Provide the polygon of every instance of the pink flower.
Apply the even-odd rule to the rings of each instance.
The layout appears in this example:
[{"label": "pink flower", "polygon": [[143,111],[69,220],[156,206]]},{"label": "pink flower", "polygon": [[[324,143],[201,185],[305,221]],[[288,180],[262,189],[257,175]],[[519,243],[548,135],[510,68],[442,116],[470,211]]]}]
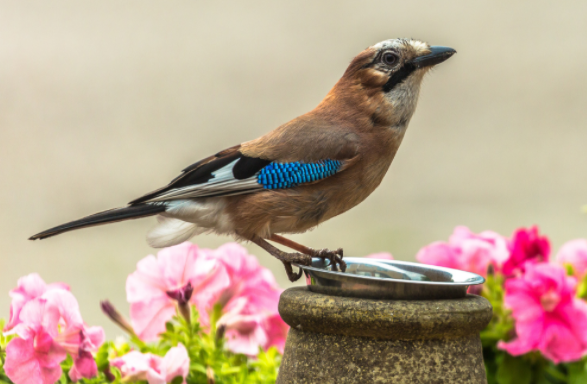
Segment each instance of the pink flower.
[{"label": "pink flower", "polygon": [[67,346],[68,346],[68,351],[74,360],[74,364],[69,372],[69,376],[73,381],[77,381],[82,378],[91,378],[97,375],[97,366],[92,354],[92,352],[96,352],[104,342],[105,336],[103,329],[97,326],[91,327],[84,327],[76,336],[74,336],[69,338]]},{"label": "pink flower", "polygon": [[210,301],[197,303],[200,310],[200,319],[203,325],[209,325],[208,312],[216,305],[220,305],[222,314],[217,324],[218,327],[222,326],[225,331],[228,349],[236,353],[241,353],[249,355],[257,355],[260,347],[266,349],[275,345],[282,353],[288,328],[279,315],[277,309],[281,290],[277,285],[271,272],[267,269],[260,266],[256,258],[248,254],[245,248],[235,243],[228,243],[215,250],[206,250],[210,256],[216,258],[223,266],[227,272],[231,284],[217,291]]},{"label": "pink flower", "polygon": [[187,351],[180,342],[177,346],[170,349],[163,358],[159,356],[148,353],[144,354],[137,351],[132,351],[121,357],[114,359],[110,364],[120,369],[122,375],[123,381],[147,380],[149,384],[160,384],[171,383],[173,379],[179,376],[183,378],[184,384],[189,371],[190,360]]},{"label": "pink flower", "polygon": [[583,239],[577,239],[565,243],[560,249],[556,256],[556,261],[560,264],[570,264],[573,268],[574,275],[578,278],[582,278],[587,271],[587,240]]},{"label": "pink flower", "polygon": [[212,295],[196,302],[200,308],[210,309],[212,305],[217,303],[224,307],[232,298],[245,295],[252,296],[256,307],[272,311],[277,311],[277,305],[275,293],[277,291],[277,301],[281,291],[278,286],[272,273],[267,269],[259,265],[258,261],[256,257],[248,254],[246,249],[237,243],[228,243],[221,246],[215,250],[207,249],[202,250],[211,258],[219,262],[226,272],[230,283],[225,286],[217,286]]},{"label": "pink flower", "polygon": [[10,308],[10,317],[8,322],[5,326],[4,331],[10,330],[19,323],[19,315],[21,310],[27,302],[39,297],[47,291],[56,289],[69,290],[69,286],[62,283],[56,283],[47,285],[39,275],[34,273],[20,278],[17,283],[17,288],[11,290],[9,294],[12,298],[12,302]]},{"label": "pink flower", "polygon": [[[95,352],[104,340],[103,330],[99,327],[86,327],[82,320],[77,301],[69,291],[58,289],[48,291],[39,297],[26,303],[20,312],[19,322],[10,333],[16,333],[20,338],[13,339],[7,346],[6,371],[9,376],[16,383],[54,383],[61,374],[60,362],[65,359],[67,352],[71,355],[74,361],[74,365],[69,373],[70,377],[75,381],[82,377],[90,378],[96,375],[97,368],[91,352]],[[30,370],[36,374],[29,374]]]},{"label": "pink flower", "polygon": [[[234,296],[222,309],[222,315],[218,321],[217,326],[224,327],[227,341],[226,345],[229,350],[236,353],[240,353],[251,356],[257,355],[260,348],[267,349],[274,346],[282,353],[285,345],[285,341],[289,327],[281,318],[276,309],[272,310],[260,305],[258,298],[254,295],[246,296]],[[274,295],[273,299],[276,307],[279,299],[279,293],[274,291]],[[263,301],[269,302],[272,299],[267,294]]]},{"label": "pink flower", "polygon": [[394,260],[392,254],[385,252],[379,252],[381,253],[376,253],[365,256],[367,258],[377,259],[390,260]]},{"label": "pink flower", "polygon": [[58,335],[57,330],[60,317],[58,308],[43,298],[38,298],[28,302],[20,311],[20,322],[11,333],[16,333],[21,337],[12,339],[6,347],[6,359],[4,368],[8,377],[16,384],[54,384],[62,374],[60,364],[66,357],[66,351],[54,340]]},{"label": "pink flower", "polygon": [[539,351],[546,357],[555,363],[576,361],[587,353],[587,304],[573,296],[576,282],[575,278],[567,276],[563,267],[545,263],[535,264],[530,263],[525,265],[526,271],[521,277],[507,280],[505,284],[506,291],[505,300],[506,306],[510,308],[515,322],[516,338],[508,343],[500,341],[497,346],[515,356],[520,355],[533,351]]},{"label": "pink flower", "polygon": [[95,362],[91,353],[96,352],[105,339],[104,330],[100,327],[87,327],[82,319],[78,303],[74,296],[69,291],[53,290],[45,293],[41,298],[45,298],[57,308],[61,319],[59,323],[59,332],[54,340],[72,357],[74,364],[69,373],[70,378],[74,381],[84,378],[93,378],[97,373],[97,367]]},{"label": "pink flower", "polygon": [[218,328],[223,327],[225,331],[225,335],[227,339],[226,347],[233,352],[245,354],[251,356],[257,355],[260,348],[265,346],[269,340],[265,327],[267,319],[267,315],[260,313],[251,313],[249,302],[246,297],[241,297],[228,301],[230,302],[223,309],[223,313],[217,324]]},{"label": "pink flower", "polygon": [[267,323],[266,330],[267,328],[267,336],[268,340],[266,344],[266,349],[272,346],[276,348],[283,355],[286,341],[286,337],[289,330],[289,326],[285,323],[278,313],[270,317],[265,320]]},{"label": "pink flower", "polygon": [[519,275],[524,272],[527,264],[531,263],[548,262],[550,253],[550,244],[548,238],[544,236],[541,237],[538,232],[538,228],[535,226],[529,229],[519,228],[514,234],[509,246],[510,252],[510,256],[503,265],[502,271],[504,275],[509,276]]},{"label": "pink flower", "polygon": [[165,330],[165,323],[172,318],[176,311],[176,303],[184,304],[189,301],[196,302],[208,299],[211,294],[228,286],[229,280],[225,270],[217,261],[209,257],[195,245],[186,242],[160,251],[156,258],[151,255],[138,262],[136,271],[128,277],[126,287],[127,299],[131,305],[130,311],[132,324],[135,331],[140,338],[148,341],[156,339],[157,335]]},{"label": "pink flower", "polygon": [[488,267],[492,265],[495,267],[499,266],[508,256],[507,244],[506,239],[494,232],[490,231],[485,231],[478,234],[473,233],[467,227],[461,226],[457,226],[450,238],[448,243],[442,242],[435,242],[423,248],[417,253],[416,258],[419,262],[427,264],[463,270],[486,276]]}]

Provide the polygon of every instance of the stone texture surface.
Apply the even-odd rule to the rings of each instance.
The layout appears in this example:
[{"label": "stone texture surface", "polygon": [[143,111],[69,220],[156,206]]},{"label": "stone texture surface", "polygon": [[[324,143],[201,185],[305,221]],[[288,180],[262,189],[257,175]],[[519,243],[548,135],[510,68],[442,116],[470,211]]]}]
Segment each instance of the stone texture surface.
[{"label": "stone texture surface", "polygon": [[456,300],[422,301],[388,301],[326,296],[310,292],[305,288],[292,288],[282,294],[278,310],[283,318],[292,328],[288,335],[285,352],[277,383],[402,383],[486,383],[479,333],[491,319],[491,306],[485,299],[472,295]]}]

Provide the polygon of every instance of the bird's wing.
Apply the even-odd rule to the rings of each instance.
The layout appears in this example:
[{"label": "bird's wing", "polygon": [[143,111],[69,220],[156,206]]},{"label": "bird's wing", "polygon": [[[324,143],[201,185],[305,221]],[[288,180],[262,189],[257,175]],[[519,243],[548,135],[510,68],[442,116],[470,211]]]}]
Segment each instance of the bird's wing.
[{"label": "bird's wing", "polygon": [[182,174],[165,187],[156,190],[130,202],[131,205],[148,202],[159,202],[178,199],[236,195],[258,192],[267,189],[284,189],[317,182],[344,170],[355,162],[357,158],[345,159],[333,159],[327,158],[310,161],[282,161],[278,158],[269,159],[242,154],[240,144],[202,160],[184,169]]}]

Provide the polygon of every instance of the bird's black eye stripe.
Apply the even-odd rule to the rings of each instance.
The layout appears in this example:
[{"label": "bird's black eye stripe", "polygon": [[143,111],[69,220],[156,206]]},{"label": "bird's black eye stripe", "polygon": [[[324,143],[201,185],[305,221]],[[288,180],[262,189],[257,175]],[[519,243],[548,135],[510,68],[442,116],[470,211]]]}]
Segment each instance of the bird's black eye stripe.
[{"label": "bird's black eye stripe", "polygon": [[417,69],[416,66],[410,63],[405,63],[400,69],[395,72],[383,86],[383,91],[387,93],[391,91],[395,86],[401,83],[411,74]]}]

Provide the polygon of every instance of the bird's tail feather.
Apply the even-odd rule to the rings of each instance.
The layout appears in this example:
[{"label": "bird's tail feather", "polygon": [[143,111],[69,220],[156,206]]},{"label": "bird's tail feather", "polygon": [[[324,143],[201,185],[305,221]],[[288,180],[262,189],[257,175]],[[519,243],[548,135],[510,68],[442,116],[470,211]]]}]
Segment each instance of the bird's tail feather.
[{"label": "bird's tail feather", "polygon": [[158,225],[149,232],[147,236],[147,241],[150,246],[154,248],[162,248],[176,245],[188,240],[192,237],[205,231],[207,229],[198,227],[196,224],[162,216],[158,216]]},{"label": "bird's tail feather", "polygon": [[63,224],[39,233],[29,238],[29,240],[43,239],[66,232],[82,228],[104,224],[132,219],[140,218],[154,215],[165,211],[165,206],[160,204],[139,204],[126,207],[113,209],[101,212],[70,222]]}]

